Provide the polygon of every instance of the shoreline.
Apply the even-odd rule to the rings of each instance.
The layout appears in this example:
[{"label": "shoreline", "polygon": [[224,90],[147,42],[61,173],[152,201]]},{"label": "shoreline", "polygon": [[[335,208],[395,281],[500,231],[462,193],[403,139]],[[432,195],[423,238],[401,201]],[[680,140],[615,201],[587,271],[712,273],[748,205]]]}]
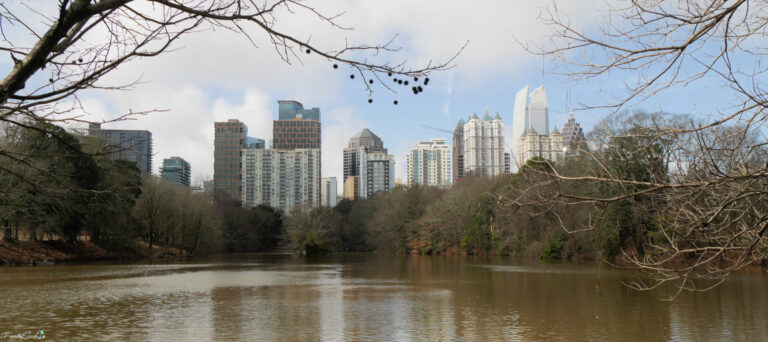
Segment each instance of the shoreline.
[{"label": "shoreline", "polygon": [[34,266],[41,265],[50,265],[63,262],[82,262],[99,261],[140,258],[142,255],[128,250],[118,251],[110,251],[90,241],[81,241],[71,242],[56,240],[34,241],[0,241],[0,266],[13,265],[30,265]]}]

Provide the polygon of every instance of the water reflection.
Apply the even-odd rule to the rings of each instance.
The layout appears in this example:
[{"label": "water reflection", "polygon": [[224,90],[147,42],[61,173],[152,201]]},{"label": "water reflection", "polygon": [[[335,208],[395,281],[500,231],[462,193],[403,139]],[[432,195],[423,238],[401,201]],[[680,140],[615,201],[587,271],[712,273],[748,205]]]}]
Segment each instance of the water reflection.
[{"label": "water reflection", "polygon": [[684,295],[673,302],[662,301],[660,293],[630,291],[619,283],[635,275],[614,269],[598,269],[589,265],[519,265],[508,260],[455,257],[344,255],[317,262],[276,255],[250,255],[210,262],[167,265],[99,265],[0,269],[0,309],[0,334],[44,329],[51,340],[246,341],[482,341],[569,341],[578,340],[601,341],[720,341],[724,340],[761,341],[768,335],[768,276],[759,270],[741,273],[710,293]]}]

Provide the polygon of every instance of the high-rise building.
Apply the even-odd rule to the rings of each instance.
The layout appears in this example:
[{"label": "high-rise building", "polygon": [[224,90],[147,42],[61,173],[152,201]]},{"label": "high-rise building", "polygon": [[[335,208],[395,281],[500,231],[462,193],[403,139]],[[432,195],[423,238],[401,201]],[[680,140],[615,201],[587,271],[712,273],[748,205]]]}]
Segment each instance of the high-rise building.
[{"label": "high-rise building", "polygon": [[124,160],[134,162],[141,172],[147,174],[151,173],[152,167],[152,155],[153,151],[152,136],[151,132],[143,130],[128,130],[102,129],[100,124],[90,124],[88,130],[88,135],[102,139],[104,146],[109,150],[108,158],[112,160]]},{"label": "high-rise building", "polygon": [[320,112],[319,108],[304,109],[302,104],[296,101],[278,101],[279,108],[278,119],[273,122],[273,130],[272,149],[265,149],[263,140],[252,140],[247,148],[243,150],[242,161],[242,175],[243,191],[241,196],[243,207],[266,205],[288,212],[298,208],[311,208],[321,205],[321,191]]},{"label": "high-rise building", "polygon": [[283,210],[288,213],[299,207],[311,208],[320,205],[321,198],[320,163],[320,149],[302,149],[286,150],[247,148],[243,149],[242,164],[243,186],[242,201],[243,207],[254,207],[260,205],[266,205]]},{"label": "high-rise building", "polygon": [[308,110],[304,109],[302,104],[296,101],[278,101],[279,107],[279,111],[278,120],[273,121],[273,139],[272,143],[274,149],[298,149],[302,148],[321,149],[321,134],[320,111],[317,107]]},{"label": "high-rise building", "polygon": [[368,152],[382,152],[387,153],[387,149],[383,148],[383,141],[366,127],[357,134],[350,138],[347,148],[344,149],[343,154],[343,181],[346,182],[347,178],[359,174],[359,169],[358,150],[362,149]]},{"label": "high-rise building", "polygon": [[562,133],[563,139],[563,146],[567,152],[571,150],[575,144],[585,141],[585,137],[582,129],[579,124],[575,119],[573,113],[571,113],[567,122],[563,127]]},{"label": "high-rise building", "polygon": [[217,122],[214,124],[215,128],[214,153],[214,196],[218,199],[225,199],[237,202],[241,202],[241,183],[242,159],[241,150],[246,147],[247,139],[247,126],[243,123],[236,119],[231,119],[225,122]]},{"label": "high-rise building", "polygon": [[504,153],[504,173],[506,174],[510,174],[511,172],[511,168],[510,153],[506,152],[508,153]]},{"label": "high-rise building", "polygon": [[320,122],[320,112],[319,108],[305,109],[301,103],[297,101],[289,100],[278,100],[278,120],[282,120],[305,119],[317,121]]},{"label": "high-rise building", "polygon": [[464,177],[464,126],[465,122],[462,118],[457,124],[455,128],[453,133],[452,144],[452,169],[454,180],[457,180]]},{"label": "high-rise building", "polygon": [[408,185],[414,185],[416,184],[446,188],[450,187],[453,177],[451,167],[452,161],[451,159],[452,151],[445,142],[445,139],[432,139],[427,141],[421,141],[411,149],[407,156],[407,169]]},{"label": "high-rise building", "polygon": [[337,203],[337,181],[336,177],[332,177],[328,178],[321,178],[321,198],[320,202],[322,206],[331,207],[335,206]]},{"label": "high-rise building", "polygon": [[504,174],[505,169],[504,162],[505,145],[504,142],[504,124],[498,112],[494,118],[491,118],[486,108],[485,115],[481,121],[475,113],[464,125],[464,171],[465,175],[471,174],[485,176],[494,176]]},{"label": "high-rise building", "polygon": [[163,160],[163,165],[160,170],[161,178],[171,183],[188,187],[190,186],[191,170],[190,163],[179,157],[171,157]]},{"label": "high-rise building", "polygon": [[359,187],[358,198],[366,198],[378,193],[386,193],[395,187],[395,161],[394,156],[383,152],[368,152],[360,148],[358,157],[359,163]]},{"label": "high-rise building", "polygon": [[534,157],[541,157],[551,161],[560,161],[564,159],[563,137],[558,130],[556,126],[550,135],[541,135],[532,129],[527,129],[524,136],[520,139],[518,153],[521,160],[526,161]]},{"label": "high-rise building", "polygon": [[[368,129],[366,128],[349,139],[348,147],[344,149],[344,171],[343,175],[344,181],[345,197],[352,199],[367,197],[378,192],[386,192],[394,188],[394,157],[388,154],[381,139]],[[348,182],[349,178],[354,176],[358,178]],[[348,189],[354,191],[349,194]]]},{"label": "high-rise building", "polygon": [[[536,89],[529,93],[529,86],[525,85],[515,96],[515,104],[513,118],[513,125],[512,140],[513,144],[518,144],[523,137],[528,133],[533,131],[540,135],[549,136],[548,107],[545,90],[543,86]],[[516,166],[523,163],[528,159],[523,159],[520,155],[517,149],[513,149],[512,161]]]},{"label": "high-rise building", "polygon": [[262,139],[251,137],[247,137],[246,146],[247,148],[264,149],[265,149],[265,141]]},{"label": "high-rise building", "polygon": [[356,198],[359,191],[359,180],[358,176],[349,176],[345,182],[344,180],[343,191],[343,196],[344,198],[352,200]]},{"label": "high-rise building", "polygon": [[527,94],[530,87],[526,86],[516,94],[516,98],[513,121],[513,143],[519,147],[513,151],[513,159],[516,166],[521,165],[533,157],[539,156],[552,161],[563,160],[563,138],[556,126],[551,135],[549,131],[548,108],[545,89],[540,87]]}]

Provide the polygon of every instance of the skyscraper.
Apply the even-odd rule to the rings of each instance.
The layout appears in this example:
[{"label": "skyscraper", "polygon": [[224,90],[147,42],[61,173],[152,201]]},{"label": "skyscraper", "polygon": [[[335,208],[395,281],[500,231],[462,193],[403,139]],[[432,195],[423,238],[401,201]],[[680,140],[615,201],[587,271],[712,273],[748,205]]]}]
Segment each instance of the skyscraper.
[{"label": "skyscraper", "polygon": [[254,207],[260,205],[266,205],[283,210],[286,214],[300,207],[312,208],[320,205],[321,198],[320,161],[320,149],[300,149],[286,150],[247,148],[243,149],[242,164],[243,191],[242,196],[242,203],[244,207]]},{"label": "skyscraper", "polygon": [[378,193],[386,193],[395,187],[395,160],[393,156],[384,152],[370,152],[360,149],[358,158],[359,162],[359,189],[358,198],[366,198]]},{"label": "skyscraper", "polygon": [[107,157],[112,160],[125,160],[134,162],[141,172],[147,174],[151,173],[152,167],[152,155],[153,151],[152,136],[151,132],[143,130],[128,130],[102,129],[100,124],[89,124],[88,135],[102,139],[104,145],[110,152]]},{"label": "skyscraper", "polygon": [[464,177],[464,126],[465,122],[462,118],[457,124],[454,130],[452,141],[452,169],[454,181]]},{"label": "skyscraper", "polygon": [[504,174],[504,153],[505,149],[504,138],[504,124],[498,112],[494,118],[491,118],[486,108],[485,115],[481,121],[475,113],[464,125],[464,171],[465,175],[471,174],[485,176],[494,176]]},{"label": "skyscraper", "polygon": [[537,156],[553,161],[563,160],[563,137],[555,126],[551,135],[549,131],[548,108],[546,93],[543,86],[534,90],[528,95],[528,85],[517,93],[514,112],[513,133],[513,144],[517,145],[517,149],[513,149],[515,165],[518,167],[530,159]]},{"label": "skyscraper", "polygon": [[563,139],[563,145],[566,151],[570,151],[573,147],[573,145],[584,141],[585,137],[582,129],[575,119],[573,113],[571,113],[567,122],[563,127],[562,133]]},{"label": "skyscraper", "polygon": [[253,141],[242,153],[242,173],[243,191],[241,198],[244,207],[253,207],[261,204],[280,209],[288,213],[299,207],[311,208],[319,206],[321,201],[321,192],[320,111],[317,107],[309,110],[304,109],[302,104],[296,101],[278,101],[279,106],[278,119],[273,122],[273,149],[264,149],[263,141]]},{"label": "skyscraper", "polygon": [[520,156],[520,160],[524,162],[534,157],[541,157],[551,161],[560,161],[564,158],[563,141],[563,137],[558,130],[556,126],[550,135],[541,135],[531,128],[526,130],[518,143],[518,155]]},{"label": "skyscraper", "polygon": [[[352,199],[363,198],[378,192],[386,192],[394,188],[394,167],[395,163],[393,155],[388,155],[381,139],[368,129],[366,128],[349,139],[348,147],[344,149],[344,172],[343,176],[344,180],[345,197]],[[357,177],[350,180],[350,177]]]},{"label": "skyscraper", "polygon": [[321,149],[321,133],[320,112],[318,108],[313,108],[309,110],[305,110],[302,104],[296,101],[278,101],[279,109],[278,120],[273,121],[273,148],[278,149],[298,149],[302,148],[317,149]]},{"label": "skyscraper", "polygon": [[[528,95],[529,86],[525,85],[515,96],[515,104],[513,118],[513,124],[512,143],[517,145],[526,133],[535,132],[539,135],[549,136],[548,107],[545,90],[542,86],[534,90]],[[522,159],[517,148],[513,148],[512,164],[518,166],[528,159]]]},{"label": "skyscraper", "polygon": [[336,177],[332,177],[328,178],[321,178],[321,198],[320,202],[322,206],[331,207],[335,206],[337,202],[337,181]]},{"label": "skyscraper", "polygon": [[171,183],[188,187],[190,186],[191,170],[190,163],[179,157],[171,157],[163,160],[163,165],[160,170],[161,178],[162,178]]},{"label": "skyscraper", "polygon": [[243,123],[236,119],[231,119],[225,122],[217,122],[214,124],[215,128],[214,153],[214,196],[218,199],[225,199],[240,203],[241,199],[241,183],[242,161],[241,150],[246,147],[247,139],[247,126]]},{"label": "skyscraper", "polygon": [[452,161],[451,158],[452,151],[445,142],[445,139],[432,139],[428,141],[421,141],[411,149],[407,156],[407,170],[408,184],[413,185],[417,184],[447,188],[451,186],[453,176],[451,168]]},{"label": "skyscraper", "polygon": [[382,152],[387,153],[387,150],[383,146],[383,141],[366,127],[357,134],[350,138],[348,143],[348,147],[343,150],[343,180],[345,183],[348,177],[358,175],[359,171],[358,149],[362,149],[368,152]]},{"label": "skyscraper", "polygon": [[352,200],[358,198],[359,188],[359,176],[348,176],[344,182],[343,189],[343,197]]}]

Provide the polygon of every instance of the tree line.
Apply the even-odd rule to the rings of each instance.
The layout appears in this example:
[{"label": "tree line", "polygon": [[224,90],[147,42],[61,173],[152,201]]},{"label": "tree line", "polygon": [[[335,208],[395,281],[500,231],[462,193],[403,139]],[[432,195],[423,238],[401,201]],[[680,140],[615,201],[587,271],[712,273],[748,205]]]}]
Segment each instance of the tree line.
[{"label": "tree line", "polygon": [[262,251],[274,248],[283,236],[283,214],[269,207],[245,209],[223,201],[216,202],[208,195],[169,183],[157,177],[141,174],[135,163],[107,158],[111,151],[99,138],[77,135],[44,121],[31,121],[23,126],[3,125],[0,140],[4,158],[0,158],[0,226],[5,240],[62,240],[73,242],[88,240],[108,249],[130,251],[140,255],[148,253],[158,255],[180,254],[191,255],[216,252]]},{"label": "tree line", "polygon": [[[761,131],[738,125],[717,126],[709,130],[691,130],[700,125],[692,116],[637,111],[616,113],[599,122],[585,140],[573,145],[566,159],[557,163],[540,158],[529,159],[517,173],[493,178],[466,177],[447,190],[419,186],[399,187],[390,192],[354,201],[344,200],[335,208],[318,208],[290,218],[286,224],[296,249],[303,252],[372,250],[402,253],[437,254],[492,254],[551,260],[608,260],[642,268],[656,266],[663,269],[710,272],[710,279],[720,281],[728,274],[755,262],[767,263],[768,251],[765,233],[768,220],[768,185],[764,177],[752,177],[754,170],[764,169],[768,158],[768,146]],[[663,273],[658,280],[673,279]]]},{"label": "tree line", "polygon": [[[730,126],[704,133],[686,130],[696,124],[690,116],[663,113],[625,112],[602,119],[564,161],[554,162],[537,157],[528,161],[514,174],[495,177],[466,177],[447,190],[413,185],[363,199],[341,201],[337,206],[299,209],[289,215],[266,206],[247,209],[140,174],[133,163],[110,160],[100,142],[88,137],[77,137],[50,123],[34,122],[23,128],[6,126],[1,141],[7,157],[1,160],[0,222],[6,239],[60,239],[70,241],[87,239],[108,248],[145,249],[161,254],[266,251],[283,246],[301,254],[378,251],[387,253],[511,255],[533,259],[558,260],[610,260],[633,264],[655,260],[686,267],[699,267],[704,259],[708,266],[730,270],[766,260],[765,229],[768,204],[765,179],[739,176],[763,167],[768,159],[768,150],[759,132]],[[713,173],[733,175],[731,182],[719,182]],[[675,138],[657,133],[676,130]]]}]

